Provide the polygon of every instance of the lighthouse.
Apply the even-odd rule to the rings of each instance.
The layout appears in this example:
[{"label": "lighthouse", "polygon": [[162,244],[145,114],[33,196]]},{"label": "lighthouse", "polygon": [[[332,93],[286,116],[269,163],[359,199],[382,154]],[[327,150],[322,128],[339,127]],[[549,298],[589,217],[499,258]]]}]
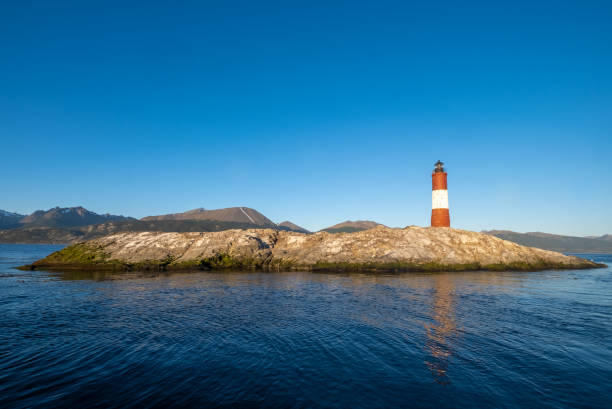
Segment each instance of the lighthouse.
[{"label": "lighthouse", "polygon": [[435,166],[435,168],[432,174],[432,204],[431,227],[450,227],[450,220],[448,203],[447,174],[443,168],[444,163],[438,160]]}]

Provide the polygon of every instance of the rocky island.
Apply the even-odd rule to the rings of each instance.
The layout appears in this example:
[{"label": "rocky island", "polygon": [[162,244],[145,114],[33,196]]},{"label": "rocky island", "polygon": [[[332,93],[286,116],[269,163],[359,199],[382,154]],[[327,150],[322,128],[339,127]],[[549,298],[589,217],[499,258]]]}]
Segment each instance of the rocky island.
[{"label": "rocky island", "polygon": [[330,271],[429,271],[576,269],[602,267],[603,265],[577,257],[520,245],[486,234],[450,228],[425,228],[412,226],[401,229],[379,226],[373,229],[350,233],[333,234],[325,232],[310,234],[269,229],[231,230],[199,233],[139,232],[118,233],[72,245],[21,269],[146,270],[203,269],[252,269],[270,271],[297,270]]}]

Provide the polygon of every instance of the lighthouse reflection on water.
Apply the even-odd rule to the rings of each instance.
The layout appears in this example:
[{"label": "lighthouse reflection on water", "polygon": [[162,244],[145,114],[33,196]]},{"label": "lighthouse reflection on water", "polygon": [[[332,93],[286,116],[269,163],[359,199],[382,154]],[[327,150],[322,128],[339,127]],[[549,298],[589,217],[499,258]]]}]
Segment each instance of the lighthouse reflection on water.
[{"label": "lighthouse reflection on water", "polygon": [[446,384],[450,383],[447,373],[450,360],[452,353],[452,345],[457,336],[457,328],[455,318],[454,284],[451,278],[446,274],[433,276],[432,315],[432,323],[425,324],[427,340],[425,347],[428,356],[425,362],[437,383]]},{"label": "lighthouse reflection on water", "polygon": [[[435,287],[433,297],[433,323],[425,325],[427,332],[427,339],[426,348],[430,358],[425,362],[435,378],[436,382],[444,384],[448,383],[447,371],[451,354],[451,341],[457,334],[454,316],[454,304],[453,299],[454,285],[447,275],[440,275],[433,278]],[[432,204],[431,227],[450,227],[447,182],[447,174],[444,168],[444,163],[438,160],[432,173]]]}]

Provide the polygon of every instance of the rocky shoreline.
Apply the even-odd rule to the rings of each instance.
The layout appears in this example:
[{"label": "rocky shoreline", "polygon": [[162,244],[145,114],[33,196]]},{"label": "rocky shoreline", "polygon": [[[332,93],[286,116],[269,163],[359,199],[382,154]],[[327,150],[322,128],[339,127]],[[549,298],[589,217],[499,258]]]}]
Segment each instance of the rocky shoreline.
[{"label": "rocky shoreline", "polygon": [[585,259],[545,250],[522,246],[485,234],[449,228],[424,228],[413,226],[401,229],[380,226],[373,229],[352,233],[332,234],[324,232],[309,234],[268,229],[232,230],[217,232],[186,233],[142,232],[119,233],[69,246],[21,269],[62,270],[68,269],[129,271],[138,270],[172,270],[189,269],[212,270],[222,269],[275,271],[298,270],[323,271],[427,271],[512,270],[529,271],[549,269],[585,269],[605,266]]}]

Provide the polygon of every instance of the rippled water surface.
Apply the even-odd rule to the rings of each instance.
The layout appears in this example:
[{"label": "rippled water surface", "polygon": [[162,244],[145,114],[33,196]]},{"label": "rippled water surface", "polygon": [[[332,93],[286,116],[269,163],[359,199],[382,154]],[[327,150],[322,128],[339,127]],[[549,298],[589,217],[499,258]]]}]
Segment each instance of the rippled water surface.
[{"label": "rippled water surface", "polygon": [[[340,408],[447,407],[546,408],[612,407],[612,269],[528,273],[342,274],[284,273],[251,273],[109,274],[22,272],[11,268],[37,259],[60,247],[35,245],[0,245],[0,407],[118,407],[263,407],[276,408],[303,407]],[[587,257],[612,265],[612,255],[592,255]]]}]

